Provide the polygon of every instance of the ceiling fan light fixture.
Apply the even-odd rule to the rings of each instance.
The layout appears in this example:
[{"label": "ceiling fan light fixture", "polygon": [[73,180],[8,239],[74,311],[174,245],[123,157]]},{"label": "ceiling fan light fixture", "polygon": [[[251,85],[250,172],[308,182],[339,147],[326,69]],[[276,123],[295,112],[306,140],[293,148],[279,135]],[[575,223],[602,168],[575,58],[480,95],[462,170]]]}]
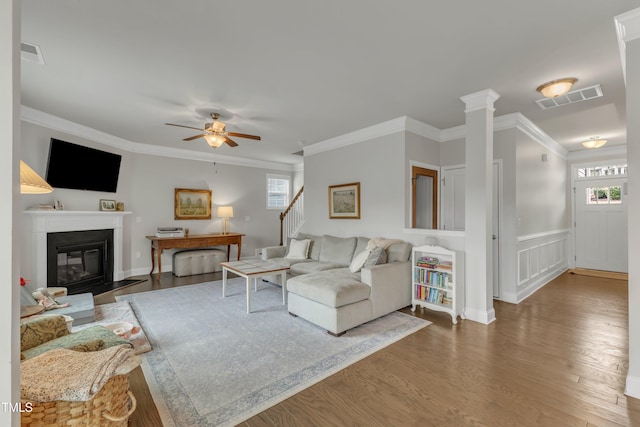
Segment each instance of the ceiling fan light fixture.
[{"label": "ceiling fan light fixture", "polygon": [[221,146],[225,141],[225,140],[224,136],[216,135],[205,135],[204,137],[208,144],[213,148],[217,148]]},{"label": "ceiling fan light fixture", "polygon": [[555,98],[559,96],[563,95],[570,91],[573,85],[577,80],[576,78],[564,78],[562,79],[554,80],[541,85],[536,89],[539,92],[544,96],[548,98]]},{"label": "ceiling fan light fixture", "polygon": [[588,140],[581,143],[586,148],[590,149],[599,148],[603,146],[607,143],[607,139],[601,139],[598,137],[593,137]]},{"label": "ceiling fan light fixture", "polygon": [[224,132],[225,130],[225,124],[222,122],[218,120],[215,120],[212,125],[211,128],[212,131],[217,132]]}]

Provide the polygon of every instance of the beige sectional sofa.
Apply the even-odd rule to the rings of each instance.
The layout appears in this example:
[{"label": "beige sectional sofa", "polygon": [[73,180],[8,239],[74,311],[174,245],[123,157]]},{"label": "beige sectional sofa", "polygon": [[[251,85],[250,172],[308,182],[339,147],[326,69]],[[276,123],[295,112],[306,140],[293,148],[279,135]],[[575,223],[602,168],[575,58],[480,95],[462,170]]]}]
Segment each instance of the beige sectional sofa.
[{"label": "beige sectional sofa", "polygon": [[[287,246],[280,246],[263,248],[262,259],[290,267],[287,283],[288,312],[305,319],[325,329],[330,333],[337,336],[354,327],[409,305],[411,301],[411,269],[410,264],[411,244],[399,240],[371,239],[364,237],[339,237],[324,235],[299,234],[295,239],[290,239]],[[299,251],[308,239],[308,251]],[[270,277],[270,281],[278,281],[278,277]]]}]

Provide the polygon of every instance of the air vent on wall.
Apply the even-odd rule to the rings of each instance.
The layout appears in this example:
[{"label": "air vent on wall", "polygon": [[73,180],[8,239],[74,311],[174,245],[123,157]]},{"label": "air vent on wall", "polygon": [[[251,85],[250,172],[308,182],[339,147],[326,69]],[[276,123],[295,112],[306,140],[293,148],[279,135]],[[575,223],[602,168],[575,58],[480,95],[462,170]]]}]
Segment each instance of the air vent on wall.
[{"label": "air vent on wall", "polygon": [[603,96],[601,88],[599,84],[581,89],[569,92],[564,95],[554,98],[545,98],[534,101],[542,109],[548,109],[570,104],[596,98]]},{"label": "air vent on wall", "polygon": [[37,45],[25,42],[21,42],[21,58],[24,60],[36,63],[43,65],[45,64],[40,47]]}]

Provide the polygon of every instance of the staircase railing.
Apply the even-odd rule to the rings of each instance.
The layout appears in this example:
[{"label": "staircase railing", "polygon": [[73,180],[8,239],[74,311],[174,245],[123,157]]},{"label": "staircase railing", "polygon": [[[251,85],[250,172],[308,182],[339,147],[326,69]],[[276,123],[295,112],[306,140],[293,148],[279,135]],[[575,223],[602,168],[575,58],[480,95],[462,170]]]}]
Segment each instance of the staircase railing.
[{"label": "staircase railing", "polygon": [[300,228],[304,221],[303,204],[303,194],[304,186],[302,186],[290,203],[284,212],[280,213],[280,245],[282,246],[284,241],[290,236],[293,236]]}]

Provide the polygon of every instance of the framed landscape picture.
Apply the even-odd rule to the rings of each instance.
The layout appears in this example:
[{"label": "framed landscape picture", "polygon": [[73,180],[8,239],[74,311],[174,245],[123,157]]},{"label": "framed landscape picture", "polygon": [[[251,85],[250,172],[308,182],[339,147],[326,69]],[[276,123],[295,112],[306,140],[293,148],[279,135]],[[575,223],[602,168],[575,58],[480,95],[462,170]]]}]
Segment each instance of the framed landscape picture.
[{"label": "framed landscape picture", "polygon": [[175,211],[174,218],[177,220],[186,220],[211,219],[212,191],[210,190],[187,189],[175,188]]},{"label": "framed landscape picture", "polygon": [[329,190],[328,198],[329,204],[329,219],[360,219],[360,182],[354,183],[329,186],[328,190]]}]

